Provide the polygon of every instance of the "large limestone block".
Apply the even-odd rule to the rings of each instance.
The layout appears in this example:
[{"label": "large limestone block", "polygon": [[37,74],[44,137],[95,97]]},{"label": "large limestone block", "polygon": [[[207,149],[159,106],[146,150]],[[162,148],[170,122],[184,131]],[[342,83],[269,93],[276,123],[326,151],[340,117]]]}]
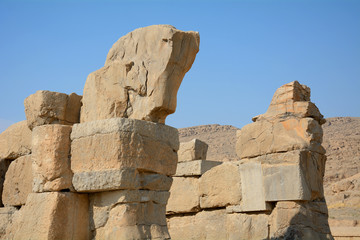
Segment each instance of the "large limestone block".
[{"label": "large limestone block", "polygon": [[326,156],[317,153],[294,151],[293,153],[289,152],[284,155],[293,159],[288,158],[284,163],[279,163],[279,157],[281,160],[281,154],[272,154],[267,156],[268,163],[263,164],[262,167],[264,182],[265,197],[266,201],[298,200],[307,200],[323,198],[323,179],[325,168]]},{"label": "large limestone block", "polygon": [[166,116],[174,112],[176,108],[176,98],[178,89],[185,74],[191,67],[196,55],[199,50],[199,34],[196,32],[185,32],[178,30],[171,26],[167,25],[156,25],[137,29],[129,33],[118,40],[109,51],[104,67],[90,74],[87,79],[84,89],[83,100],[83,106],[81,110],[81,122],[85,122],[116,117],[125,117],[155,122],[164,123]]},{"label": "large limestone block", "polygon": [[71,126],[54,124],[50,125],[45,125],[36,127],[33,129],[32,144],[32,165],[34,178],[33,183],[33,192],[54,191],[59,191],[65,189],[72,189],[72,174],[70,166],[70,161],[69,157],[71,144],[70,140]]},{"label": "large limestone block", "polygon": [[14,207],[3,207],[1,208],[0,209],[0,239],[5,239],[6,230],[7,226],[11,224],[12,223],[12,219],[15,212],[17,212],[17,209]]},{"label": "large limestone block", "polygon": [[181,240],[185,239],[190,240],[212,240],[227,239],[226,224],[226,214],[225,210],[221,209],[222,210],[204,211],[200,212],[193,216],[189,216],[171,217],[168,219],[168,223],[170,235],[172,240]]},{"label": "large limestone block", "polygon": [[239,240],[260,239],[268,239],[269,233],[269,215],[265,214],[252,214],[234,213],[232,214],[227,214],[226,216],[227,240]]},{"label": "large limestone block", "polygon": [[177,177],[184,176],[200,176],[204,174],[207,171],[216,166],[221,164],[222,163],[217,161],[199,160],[192,160],[194,161],[179,162],[177,165],[176,174],[173,176],[179,176]]},{"label": "large limestone block", "polygon": [[0,159],[0,194],[1,192],[0,199],[0,207],[4,206],[3,205],[2,198],[3,187],[5,179],[5,176],[7,171],[10,164],[10,160],[4,159]]},{"label": "large limestone block", "polygon": [[199,182],[199,179],[190,177],[186,178],[182,177],[174,177],[172,186],[170,190],[170,196],[168,204],[166,210],[167,210],[167,214],[180,213],[192,212],[196,212],[200,210]]},{"label": "large limestone block", "polygon": [[204,142],[198,139],[193,139],[193,140],[186,142],[184,142],[180,143],[180,147],[178,152],[178,156],[179,162],[189,161],[196,160],[206,160],[207,151],[208,149],[208,145]]},{"label": "large limestone block", "polygon": [[[140,215],[141,208],[151,207],[152,206],[138,204],[132,205],[130,204],[137,203],[147,203],[151,202],[155,204],[156,207],[162,210],[162,206],[166,205],[170,194],[166,191],[159,191],[137,190],[118,190],[116,191],[112,191],[90,194],[90,205],[91,229],[94,230],[105,226],[109,218],[111,210],[117,205],[126,203],[131,205],[123,205],[129,208],[136,208]],[[160,216],[160,211],[159,216],[153,219],[153,223],[164,224],[164,216]],[[142,224],[145,221],[140,219],[146,216],[140,216],[135,216],[139,221],[143,221]]]},{"label": "large limestone block", "polygon": [[249,158],[272,153],[289,151],[294,150],[308,150],[324,154],[325,152],[324,148],[321,146],[323,133],[321,126],[317,121],[311,118],[304,118],[300,119],[294,118],[289,118],[289,119],[272,123],[268,121],[258,121],[244,126],[238,136],[236,147],[236,152],[240,158]]},{"label": "large limestone block", "polygon": [[79,122],[81,103],[82,97],[74,93],[72,93],[69,95],[62,93],[41,90],[31,95],[24,100],[25,112],[29,128],[32,129],[37,126],[48,124],[56,124],[71,125]]},{"label": "large limestone block", "polygon": [[318,240],[327,239],[333,239],[331,235],[328,220],[327,207],[325,202],[299,202],[279,201],[270,216],[270,233],[269,235],[271,239],[320,239]]},{"label": "large limestone block", "polygon": [[0,159],[15,159],[21,156],[23,156],[31,153],[31,142],[32,132],[28,127],[26,121],[22,121],[12,125],[0,134]]},{"label": "large limestone block", "polygon": [[229,205],[236,205],[240,204],[242,196],[242,187],[240,174],[239,167],[236,163],[230,162],[226,162],[222,164],[211,169],[201,176],[199,185],[200,205],[201,208],[208,208],[223,207]]},{"label": "large limestone block", "polygon": [[242,200],[240,206],[242,212],[263,211],[270,210],[268,205],[265,200],[265,196],[262,170],[261,163],[251,161],[253,162],[246,162],[239,165],[240,174],[241,178]]},{"label": "large limestone block", "polygon": [[141,190],[130,191],[128,190],[124,190],[120,191],[116,191],[92,194],[90,197],[90,206],[91,228],[96,239],[168,239],[169,237],[166,224],[165,211],[166,203],[169,196],[169,192],[161,192]]},{"label": "large limestone block", "polygon": [[6,172],[3,191],[2,198],[4,205],[9,206],[19,206],[25,204],[28,194],[32,192],[32,180],[33,182],[31,155],[27,155],[19,158],[11,162],[8,171]]},{"label": "large limestone block", "polygon": [[32,239],[36,240],[41,239],[72,239],[74,240],[89,239],[90,235],[89,224],[89,216],[88,212],[89,208],[88,197],[86,194],[79,194],[67,192],[49,192],[45,193],[33,193],[29,194],[25,205],[17,212],[13,218],[13,223],[6,229],[7,238],[16,240],[25,239]]},{"label": "large limestone block", "polygon": [[[74,173],[73,182],[75,188],[80,189],[75,186],[75,181],[81,181],[86,184],[86,179],[92,182],[98,183],[96,189],[91,189],[87,188],[87,190],[99,190],[102,182],[108,184],[114,179],[118,178],[127,169],[139,170],[140,171],[157,173],[167,175],[171,175],[175,174],[177,161],[177,156],[176,152],[179,146],[178,134],[177,129],[164,125],[140,120],[121,118],[116,118],[78,124],[74,125],[71,135],[71,168]],[[104,187],[104,190],[115,190],[116,188]],[[117,177],[111,175],[115,173]]]}]

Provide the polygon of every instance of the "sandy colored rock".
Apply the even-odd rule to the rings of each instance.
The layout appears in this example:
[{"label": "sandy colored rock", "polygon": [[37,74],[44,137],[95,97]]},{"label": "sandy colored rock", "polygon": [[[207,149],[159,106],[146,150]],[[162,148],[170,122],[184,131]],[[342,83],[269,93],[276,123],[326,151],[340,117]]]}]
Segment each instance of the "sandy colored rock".
[{"label": "sandy colored rock", "polygon": [[[5,180],[5,176],[7,171],[10,164],[10,160],[6,159],[0,159],[0,192],[2,196],[4,182]],[[0,197],[0,207],[2,207],[3,206],[2,197],[1,195]]]},{"label": "sandy colored rock", "polygon": [[[250,214],[235,213],[231,214],[226,214],[226,226],[227,238],[225,239],[232,240],[237,240],[260,239],[268,239],[269,233],[269,216],[265,214]],[[223,230],[218,229],[222,232]]]},{"label": "sandy colored rock", "polygon": [[314,103],[310,102],[310,88],[305,85],[301,85],[297,80],[292,82],[284,85],[277,89],[273,97],[270,105],[266,113],[253,118],[253,121],[265,120],[272,121],[279,119],[285,119],[290,117],[305,118],[310,117],[316,120],[321,124],[325,123],[323,116],[318,109]]},{"label": "sandy colored rock", "polygon": [[271,153],[291,151],[294,150],[308,150],[324,154],[325,150],[321,145],[323,132],[321,127],[317,121],[311,118],[303,118],[301,119],[292,118],[282,121],[273,123],[266,121],[258,121],[247,125],[242,128],[237,140],[236,151],[240,158],[247,158],[254,157]]},{"label": "sandy colored rock", "polygon": [[82,97],[74,93],[72,93],[69,95],[62,93],[41,90],[33,94],[28,97],[24,100],[25,112],[29,128],[32,129],[37,126],[48,124],[56,124],[71,125],[79,122],[81,103]]},{"label": "sandy colored rock", "polygon": [[5,239],[6,230],[7,226],[11,224],[12,223],[12,219],[15,212],[17,212],[17,209],[14,207],[3,207],[1,208],[0,209],[0,239]]},{"label": "sandy colored rock", "polygon": [[5,206],[19,206],[25,204],[28,194],[32,192],[32,179],[33,181],[31,155],[27,155],[19,158],[11,162],[8,171],[6,172],[3,191],[2,195],[2,199]]},{"label": "sandy colored rock", "polygon": [[243,212],[262,211],[266,211],[271,210],[266,202],[264,187],[264,182],[261,164],[262,163],[250,161],[252,162],[245,162],[239,165],[240,175],[241,179],[242,201],[239,207],[241,207],[240,211]]},{"label": "sandy colored rock", "polygon": [[289,237],[293,239],[332,239],[328,222],[327,207],[325,202],[301,202],[279,201],[270,216],[270,238],[278,238],[282,237],[285,239]]},{"label": "sandy colored rock", "polygon": [[32,135],[31,131],[28,127],[26,121],[22,121],[12,125],[0,134],[0,159],[15,159],[21,156],[23,156],[31,153],[31,139]]},{"label": "sandy colored rock", "polygon": [[46,193],[30,193],[25,205],[14,215],[12,224],[7,228],[6,233],[7,238],[16,240],[25,239],[55,239],[89,239],[90,235],[89,226],[89,221],[88,208],[89,210],[88,197],[86,194],[79,194],[67,192],[50,192]]},{"label": "sandy colored rock", "polygon": [[323,198],[324,194],[323,187],[323,180],[326,157],[323,155],[316,153],[304,151],[303,152],[297,151],[289,152],[283,157],[289,157],[283,163],[279,163],[279,159],[285,159],[279,154],[271,154],[267,156],[266,163],[262,165],[263,176],[265,195],[266,201],[301,200],[310,200]]},{"label": "sandy colored rock", "polygon": [[166,202],[169,195],[168,192],[140,191],[128,191],[117,191],[102,193],[92,194],[90,203],[91,221],[91,228],[94,233],[96,239],[154,239],[157,237],[160,239],[165,239],[169,238],[166,224],[165,211]]},{"label": "sandy colored rock", "polygon": [[173,176],[200,176],[204,174],[207,171],[216,166],[221,164],[222,163],[217,161],[197,160],[192,160],[194,161],[179,162],[177,165],[176,174]]},{"label": "sandy colored rock", "polygon": [[83,100],[83,106],[81,110],[81,122],[85,122],[116,117],[122,117],[164,123],[167,115],[175,112],[177,91],[185,74],[191,67],[196,55],[199,50],[199,34],[196,32],[184,32],[168,25],[156,25],[137,29],[129,33],[118,40],[109,51],[104,67],[90,74],[87,79],[84,89]]},{"label": "sandy colored rock", "polygon": [[204,142],[198,139],[194,139],[188,142],[183,142],[181,143],[179,148],[178,155],[179,162],[189,161],[196,160],[206,160],[208,145]]},{"label": "sandy colored rock", "polygon": [[224,163],[211,169],[201,176],[199,185],[200,203],[200,208],[207,208],[224,207],[228,205],[236,205],[240,203],[242,196],[241,183],[241,179],[238,164],[231,162],[227,162],[229,163]]},{"label": "sandy colored rock", "polygon": [[32,142],[32,165],[34,178],[33,183],[33,192],[54,191],[59,191],[65,189],[72,189],[72,174],[70,166],[70,161],[69,157],[71,144],[70,140],[71,126],[54,124],[50,125],[45,125],[36,127],[33,129]]},{"label": "sandy colored rock", "polygon": [[171,217],[168,220],[168,224],[170,235],[172,240],[181,240],[185,239],[190,240],[212,240],[227,239],[226,226],[226,215],[225,210],[221,209],[222,210],[204,211],[200,212],[193,216]]},{"label": "sandy colored rock", "polygon": [[170,190],[170,197],[166,208],[167,214],[179,213],[194,212],[198,212],[200,209],[199,183],[199,179],[190,177],[185,178],[183,177],[174,177],[172,186]]},{"label": "sandy colored rock", "polygon": [[[106,175],[106,179],[111,178],[108,174],[127,168],[139,169],[139,170],[167,175],[171,175],[175,174],[177,161],[177,156],[176,152],[179,146],[177,129],[165,125],[139,120],[121,118],[117,118],[79,124],[74,125],[71,136],[72,140],[71,147],[71,168],[74,173],[74,180],[77,176],[82,179],[88,175],[97,176],[102,178]],[[98,180],[94,179],[91,181],[104,182],[103,180]]]},{"label": "sandy colored rock", "polygon": [[171,187],[173,181],[172,177],[160,174],[145,172],[140,172],[139,177],[140,175],[140,188],[146,190],[166,191],[169,191]]}]

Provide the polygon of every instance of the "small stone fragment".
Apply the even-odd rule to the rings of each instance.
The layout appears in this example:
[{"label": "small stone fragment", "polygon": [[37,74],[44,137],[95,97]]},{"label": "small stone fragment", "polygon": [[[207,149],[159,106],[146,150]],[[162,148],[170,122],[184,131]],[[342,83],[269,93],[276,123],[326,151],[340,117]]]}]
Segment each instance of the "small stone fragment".
[{"label": "small stone fragment", "polygon": [[182,162],[196,160],[206,160],[207,151],[208,149],[208,145],[204,142],[198,139],[193,139],[192,141],[180,143],[180,147],[178,153],[179,162]]}]

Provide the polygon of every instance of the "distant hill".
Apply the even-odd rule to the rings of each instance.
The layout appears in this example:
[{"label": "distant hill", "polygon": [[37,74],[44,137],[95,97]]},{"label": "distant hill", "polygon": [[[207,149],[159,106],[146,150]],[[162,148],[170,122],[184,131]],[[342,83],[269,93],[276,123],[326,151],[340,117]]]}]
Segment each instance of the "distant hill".
[{"label": "distant hill", "polygon": [[[325,195],[329,209],[329,215],[331,219],[336,219],[333,221],[347,221],[347,224],[355,225],[360,223],[360,126],[360,117],[337,117],[325,119],[328,121],[323,125],[324,135],[323,145],[327,151],[327,160],[324,181]],[[179,129],[180,141],[185,142],[197,138],[208,143],[209,147],[207,159],[218,161],[233,161],[238,159],[235,150],[237,128],[230,125],[222,125],[215,124],[211,125],[205,125]]]}]

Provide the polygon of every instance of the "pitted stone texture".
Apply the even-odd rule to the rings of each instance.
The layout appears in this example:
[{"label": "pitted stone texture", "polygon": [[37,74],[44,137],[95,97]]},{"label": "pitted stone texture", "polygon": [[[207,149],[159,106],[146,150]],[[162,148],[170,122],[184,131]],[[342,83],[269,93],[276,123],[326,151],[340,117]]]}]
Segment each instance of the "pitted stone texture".
[{"label": "pitted stone texture", "polygon": [[286,120],[273,123],[266,121],[258,121],[243,127],[238,135],[236,150],[237,153],[240,158],[249,158],[272,153],[296,150],[307,150],[325,154],[325,149],[321,146],[323,133],[321,126],[317,121],[311,118],[304,118],[300,119],[290,118]]},{"label": "pitted stone texture", "polygon": [[199,160],[192,160],[194,161],[179,162],[177,165],[176,174],[173,176],[179,176],[177,177],[184,176],[200,176],[204,174],[207,171],[216,166],[221,164],[222,163],[217,161]]},{"label": "pitted stone texture", "polygon": [[91,229],[96,239],[168,239],[169,235],[167,230],[165,214],[165,208],[167,200],[169,196],[169,192],[161,192],[142,190],[119,190],[121,191],[116,191],[92,194],[90,196],[90,201]]},{"label": "pitted stone texture", "polygon": [[250,214],[235,213],[231,214],[226,214],[226,231],[228,235],[226,239],[231,240],[236,240],[259,239],[268,239],[269,231],[269,216],[265,214]]},{"label": "pitted stone texture", "polygon": [[204,211],[200,212],[195,215],[191,216],[179,216],[169,218],[168,221],[169,230],[172,240],[181,240],[185,239],[190,240],[214,240],[227,239],[226,224],[226,214],[225,210],[221,209],[222,210]]},{"label": "pitted stone texture", "polygon": [[301,202],[279,201],[270,216],[270,239],[276,239],[280,238],[287,239],[289,238],[294,239],[333,239],[330,232],[328,221],[327,207],[325,202]]},{"label": "pitted stone texture", "polygon": [[180,143],[180,147],[178,152],[178,156],[179,162],[189,161],[196,160],[206,160],[207,151],[208,149],[208,145],[204,142],[198,139],[193,139],[193,140],[186,142],[184,142]]},{"label": "pitted stone texture", "polygon": [[14,207],[1,207],[0,210],[0,239],[5,239],[6,230],[7,226],[11,224],[12,222],[13,215],[17,212],[17,209]]},{"label": "pitted stone texture", "polygon": [[207,208],[224,207],[228,205],[235,205],[239,204],[242,198],[241,179],[240,174],[239,167],[236,163],[232,162],[226,162],[222,164],[211,169],[201,176],[199,185],[200,205],[201,208]]},{"label": "pitted stone texture", "polygon": [[32,132],[28,127],[26,121],[22,121],[12,125],[0,134],[0,159],[15,159],[21,156],[27,155],[31,153],[31,140]]},{"label": "pitted stone texture", "polygon": [[56,191],[67,189],[72,189],[72,173],[70,167],[70,161],[69,157],[71,144],[70,140],[71,126],[54,124],[50,125],[44,125],[33,128],[32,147],[33,151],[32,156],[32,165],[34,178],[33,183],[33,192]]},{"label": "pitted stone texture", "polygon": [[72,93],[69,95],[62,93],[47,91],[37,91],[36,93],[31,95],[24,100],[25,112],[29,128],[32,129],[37,126],[48,124],[56,124],[71,125],[79,122],[81,103],[82,97],[74,93]]},{"label": "pitted stone texture", "polygon": [[80,239],[88,240],[90,236],[89,223],[89,218],[88,209],[89,211],[88,196],[85,194],[79,194],[67,192],[50,192],[46,193],[31,193],[28,197],[25,205],[14,215],[12,224],[6,230],[6,239],[29,239],[33,240],[42,239]]},{"label": "pitted stone texture", "polygon": [[125,117],[142,120],[165,123],[165,118],[170,114],[175,112],[177,91],[185,74],[191,67],[196,55],[199,50],[199,34],[196,32],[184,32],[168,25],[156,25],[137,29],[129,33],[118,40],[109,51],[104,67],[90,74],[87,79],[84,89],[83,106],[81,112],[81,122],[85,122],[116,117]]},{"label": "pitted stone texture", "polygon": [[94,172],[118,170],[125,168],[131,168],[167,175],[171,175],[175,174],[177,161],[177,151],[179,146],[177,129],[165,125],[133,119],[118,118],[116,119],[110,119],[74,125],[71,136],[72,140],[71,149],[71,168],[75,175]]},{"label": "pitted stone texture", "polygon": [[33,181],[31,155],[27,155],[19,158],[11,162],[8,171],[6,172],[3,191],[2,195],[2,199],[5,206],[20,206],[25,204],[28,194],[32,192],[32,179]]},{"label": "pitted stone texture", "polygon": [[264,188],[266,201],[300,200],[307,200],[320,199],[324,197],[323,184],[323,178],[325,170],[325,166],[326,156],[317,153],[305,151],[293,151],[293,152],[274,154],[270,154],[265,157],[264,156],[252,159],[253,160],[263,160],[262,168],[264,179]]},{"label": "pitted stone texture", "polygon": [[168,204],[166,209],[168,214],[181,213],[194,212],[198,212],[200,209],[199,183],[199,179],[190,177],[186,178],[182,177],[174,177],[172,186],[170,190],[170,196]]}]

